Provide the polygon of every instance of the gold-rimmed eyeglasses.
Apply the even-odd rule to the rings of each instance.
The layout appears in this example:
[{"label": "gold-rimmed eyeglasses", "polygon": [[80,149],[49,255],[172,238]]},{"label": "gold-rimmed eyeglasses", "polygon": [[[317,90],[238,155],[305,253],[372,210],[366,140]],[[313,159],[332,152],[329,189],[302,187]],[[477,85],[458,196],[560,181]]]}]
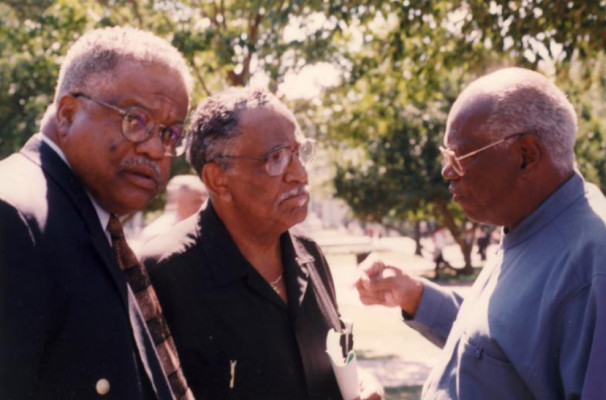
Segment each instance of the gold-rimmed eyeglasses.
[{"label": "gold-rimmed eyeglasses", "polygon": [[507,140],[512,138],[521,136],[530,133],[530,131],[525,131],[518,133],[508,135],[497,141],[482,147],[478,149],[457,157],[454,152],[454,151],[446,147],[440,146],[440,150],[443,157],[444,165],[448,165],[452,166],[453,170],[460,176],[464,176],[464,169],[460,161],[471,157],[476,155],[481,152],[493,147]]}]

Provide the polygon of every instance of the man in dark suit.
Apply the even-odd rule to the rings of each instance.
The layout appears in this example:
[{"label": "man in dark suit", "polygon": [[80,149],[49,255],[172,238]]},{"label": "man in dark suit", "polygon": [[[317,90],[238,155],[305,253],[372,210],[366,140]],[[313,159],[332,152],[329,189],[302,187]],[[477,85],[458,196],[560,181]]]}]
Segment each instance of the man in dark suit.
[{"label": "man in dark suit", "polygon": [[[329,266],[318,245],[311,239],[290,228],[306,219],[309,196],[306,188],[308,177],[305,165],[314,155],[315,141],[303,137],[292,113],[274,96],[263,90],[234,89],[203,101],[193,117],[189,161],[209,189],[210,199],[204,210],[174,226],[169,232],[150,241],[143,247],[142,252],[183,362],[183,370],[196,397],[216,400],[232,398],[251,400],[340,399],[341,395],[326,352],[327,332],[331,329],[342,330]],[[382,388],[368,376],[361,392],[361,399],[381,399]]]},{"label": "man in dark suit", "polygon": [[113,399],[174,399],[167,376],[132,290],[118,264],[107,228],[109,219],[143,209],[164,187],[187,112],[190,78],[184,58],[167,42],[149,33],[129,28],[107,28],[86,33],[70,48],[62,65],[53,104],[44,117],[40,133],[33,136],[20,151],[0,162],[0,398],[4,400],[91,399],[104,395]]}]

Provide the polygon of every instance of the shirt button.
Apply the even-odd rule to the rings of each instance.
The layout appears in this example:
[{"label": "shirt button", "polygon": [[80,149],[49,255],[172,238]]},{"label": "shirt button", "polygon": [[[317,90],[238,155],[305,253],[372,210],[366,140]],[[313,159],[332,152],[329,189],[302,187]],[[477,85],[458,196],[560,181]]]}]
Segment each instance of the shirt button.
[{"label": "shirt button", "polygon": [[474,353],[474,357],[477,359],[481,359],[483,354],[483,349],[480,347],[476,348],[475,347]]},{"label": "shirt button", "polygon": [[98,380],[95,387],[97,394],[101,395],[102,396],[107,394],[110,390],[110,384],[108,380],[103,378]]}]

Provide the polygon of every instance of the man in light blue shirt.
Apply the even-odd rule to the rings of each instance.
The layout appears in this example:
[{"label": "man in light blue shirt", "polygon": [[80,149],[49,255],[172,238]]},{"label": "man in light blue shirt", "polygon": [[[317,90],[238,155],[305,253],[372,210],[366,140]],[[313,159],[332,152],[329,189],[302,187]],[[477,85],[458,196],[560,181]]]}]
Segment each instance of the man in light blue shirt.
[{"label": "man in light blue shirt", "polygon": [[[424,280],[407,275],[397,268],[377,261],[367,263],[357,286],[363,303],[402,307],[405,322],[444,350],[423,389],[423,399],[606,399],[606,213],[606,200],[598,188],[586,182],[575,169],[573,148],[576,134],[576,116],[570,103],[561,91],[539,73],[519,68],[507,68],[475,80],[459,97],[450,112],[442,151],[445,161],[442,173],[450,182],[449,190],[471,220],[503,226],[504,237],[494,260],[485,267],[465,299],[456,293]],[[394,270],[388,278],[383,275],[385,269]]]}]

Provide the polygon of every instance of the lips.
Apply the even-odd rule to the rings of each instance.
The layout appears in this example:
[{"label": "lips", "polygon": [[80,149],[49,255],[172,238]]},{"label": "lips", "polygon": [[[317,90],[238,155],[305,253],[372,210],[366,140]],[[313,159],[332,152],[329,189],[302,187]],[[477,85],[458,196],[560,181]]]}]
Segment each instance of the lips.
[{"label": "lips", "polygon": [[298,206],[302,206],[305,205],[309,198],[309,194],[308,193],[303,186],[300,186],[282,194],[279,196],[279,200],[281,203],[285,201],[296,201]]},{"label": "lips", "polygon": [[123,176],[135,185],[147,190],[155,190],[160,186],[161,178],[161,173],[158,164],[143,158],[128,159],[122,166],[121,169]]},{"label": "lips", "polygon": [[463,192],[459,190],[458,190],[451,185],[450,187],[449,185],[449,190],[451,193],[453,197],[453,201],[458,202],[465,198],[465,196]]}]

